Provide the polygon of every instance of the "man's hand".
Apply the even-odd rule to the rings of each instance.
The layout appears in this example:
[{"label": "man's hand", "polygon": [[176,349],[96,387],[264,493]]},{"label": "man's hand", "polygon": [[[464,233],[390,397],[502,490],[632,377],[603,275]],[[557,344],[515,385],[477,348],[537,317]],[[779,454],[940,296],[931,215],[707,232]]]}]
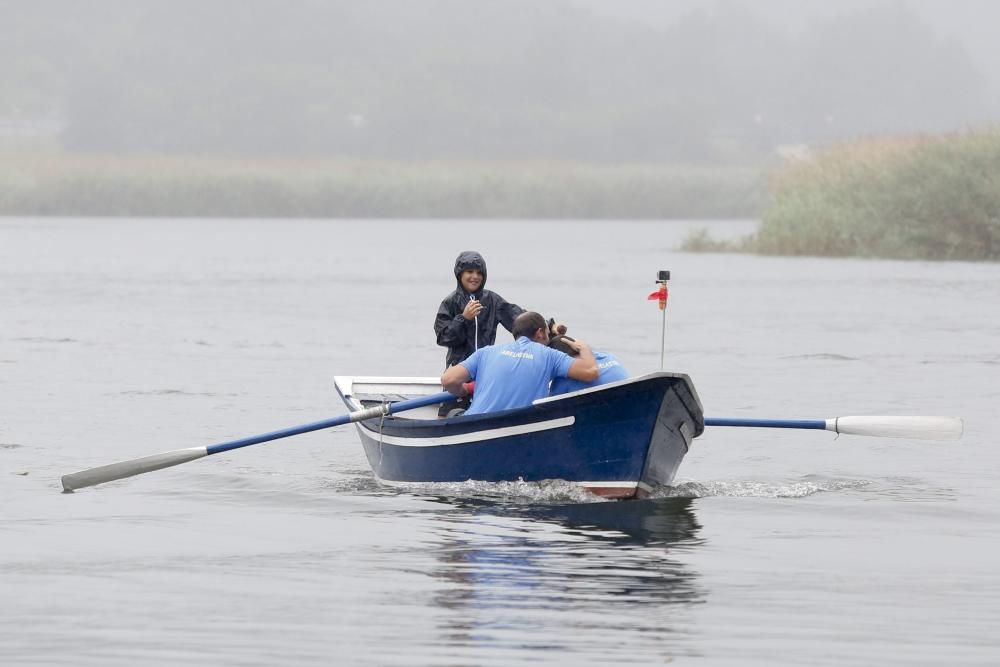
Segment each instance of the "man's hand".
[{"label": "man's hand", "polygon": [[568,371],[568,375],[570,378],[584,382],[591,382],[599,378],[599,372],[596,361],[590,348],[587,344],[580,340],[568,341],[566,341],[578,354]]}]

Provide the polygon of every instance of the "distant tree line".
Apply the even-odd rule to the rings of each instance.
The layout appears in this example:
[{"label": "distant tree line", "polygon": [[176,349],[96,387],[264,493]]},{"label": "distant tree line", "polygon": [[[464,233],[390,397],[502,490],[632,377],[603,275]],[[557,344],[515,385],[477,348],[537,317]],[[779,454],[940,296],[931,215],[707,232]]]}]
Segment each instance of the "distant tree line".
[{"label": "distant tree line", "polygon": [[990,113],[986,82],[960,45],[943,41],[901,2],[812,24],[796,39],[775,31],[750,9],[690,14],[664,30],[600,18],[577,6],[531,0],[313,0],[285,1],[69,0],[0,1],[5,25],[0,47],[0,117],[58,117],[65,123],[59,139],[68,151],[276,157],[354,157],[388,159],[542,159],[633,162],[744,163],[760,159],[780,144],[822,143],[865,134],[953,130],[986,120]]}]

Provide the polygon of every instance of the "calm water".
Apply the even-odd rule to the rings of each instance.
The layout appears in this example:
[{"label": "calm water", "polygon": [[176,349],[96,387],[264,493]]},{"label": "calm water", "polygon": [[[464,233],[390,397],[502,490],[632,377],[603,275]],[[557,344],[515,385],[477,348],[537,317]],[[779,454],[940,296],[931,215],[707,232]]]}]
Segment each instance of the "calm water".
[{"label": "calm water", "polygon": [[[506,665],[519,664],[890,665],[1000,664],[1000,265],[839,260],[684,254],[674,249],[694,223],[427,222],[30,220],[2,219],[0,237],[0,664],[209,664]],[[948,414],[966,418],[966,436],[956,444],[864,438],[809,431],[709,428],[682,465],[677,486],[646,502],[598,502],[562,485],[458,485],[390,490],[374,482],[355,432],[345,427],[252,447],[71,494],[60,494],[61,474],[160,451],[213,443],[343,414],[331,382],[334,374],[435,375],[445,358],[430,329],[437,304],[453,286],[451,262],[464,249],[478,249],[488,258],[490,286],[508,299],[570,323],[570,332],[618,355],[635,375],[660,367],[661,312],[647,300],[659,268],[673,271],[667,321],[667,367],[691,374],[709,417],[822,418],[855,414]],[[714,223],[717,234],[737,234],[753,228],[747,223]]]}]

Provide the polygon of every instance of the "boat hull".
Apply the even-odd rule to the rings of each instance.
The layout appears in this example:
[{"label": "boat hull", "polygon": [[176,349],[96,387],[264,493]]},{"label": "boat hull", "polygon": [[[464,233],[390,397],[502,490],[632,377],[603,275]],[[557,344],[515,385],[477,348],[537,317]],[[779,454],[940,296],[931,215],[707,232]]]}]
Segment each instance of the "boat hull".
[{"label": "boat hull", "polygon": [[[358,422],[357,427],[369,463],[379,480],[399,483],[484,481],[488,482],[562,480],[578,484],[599,495],[614,498],[640,497],[656,487],[670,484],[693,439],[705,428],[701,406],[689,377],[680,374],[658,373],[542,400],[524,408],[493,413],[440,419],[412,419],[403,414]],[[388,398],[369,391],[368,401],[343,389],[348,383],[338,379],[338,391],[351,410]],[[367,378],[368,386],[379,386],[375,379]],[[431,388],[440,392],[440,384],[433,383]]]}]

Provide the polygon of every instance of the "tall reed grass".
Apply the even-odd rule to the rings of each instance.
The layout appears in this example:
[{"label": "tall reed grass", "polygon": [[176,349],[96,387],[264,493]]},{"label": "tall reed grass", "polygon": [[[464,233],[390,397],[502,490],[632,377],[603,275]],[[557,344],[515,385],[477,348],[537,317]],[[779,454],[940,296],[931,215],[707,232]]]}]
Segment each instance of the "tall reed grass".
[{"label": "tall reed grass", "polygon": [[419,218],[633,218],[637,219],[754,217],[758,214],[762,187],[761,170],[750,168],[720,168],[632,164],[620,165],[556,162],[438,162],[419,163],[342,160],[251,160],[204,158],[0,154],[0,215],[48,216],[292,217],[349,218],[380,217]]},{"label": "tall reed grass", "polygon": [[878,257],[912,259],[1000,260],[1000,129],[992,129],[951,135],[869,139],[834,147],[812,160],[788,165],[775,172],[769,182],[768,199],[757,236],[747,245],[757,252],[767,254]]}]

